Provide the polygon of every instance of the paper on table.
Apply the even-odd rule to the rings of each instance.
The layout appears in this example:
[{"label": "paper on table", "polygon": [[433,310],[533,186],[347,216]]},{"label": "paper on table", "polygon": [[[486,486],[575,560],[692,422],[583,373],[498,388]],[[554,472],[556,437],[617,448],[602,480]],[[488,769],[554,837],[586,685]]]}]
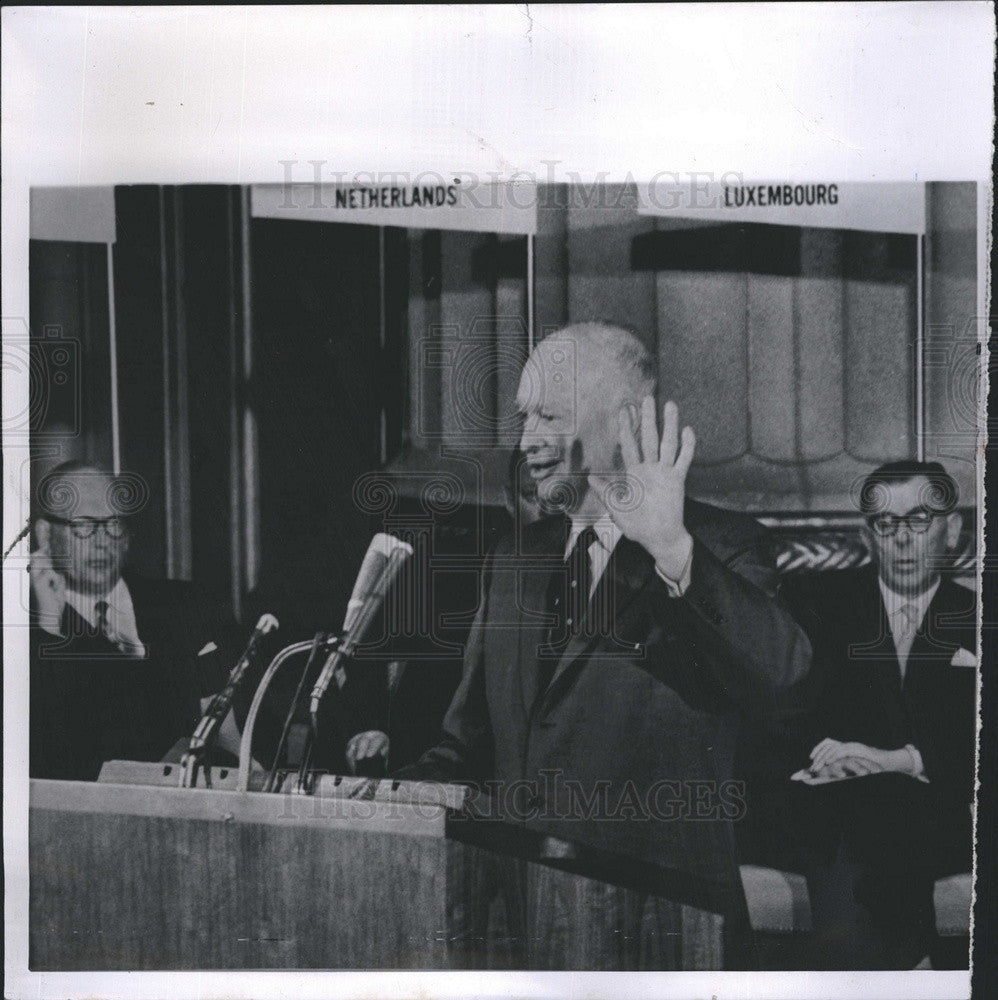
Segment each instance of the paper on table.
[{"label": "paper on table", "polygon": [[868,775],[850,774],[837,777],[826,775],[813,774],[810,770],[805,768],[798,771],[792,775],[790,780],[797,781],[810,785],[819,785],[866,776]]}]

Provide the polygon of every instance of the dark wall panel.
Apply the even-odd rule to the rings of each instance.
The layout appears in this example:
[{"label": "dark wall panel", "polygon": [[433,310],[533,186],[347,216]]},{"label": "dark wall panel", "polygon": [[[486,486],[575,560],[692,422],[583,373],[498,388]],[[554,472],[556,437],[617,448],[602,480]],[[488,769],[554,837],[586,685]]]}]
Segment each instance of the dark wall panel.
[{"label": "dark wall panel", "polygon": [[[187,406],[191,416],[188,439],[191,492],[191,576],[220,595],[231,593],[233,571],[233,527],[238,534],[238,510],[232,510],[231,477],[240,474],[239,427],[234,417],[241,378],[232,368],[241,354],[241,327],[238,246],[238,189],[215,186],[185,187],[181,193],[184,308],[184,322],[188,371]],[[230,460],[235,449],[238,462],[233,470]]]},{"label": "dark wall panel", "polygon": [[165,511],[167,486],[165,476],[164,365],[165,297],[170,291],[164,270],[164,221],[162,217],[163,189],[151,186],[123,186],[115,189],[117,237],[114,249],[122,469],[144,478],[148,488],[148,504],[137,520],[130,557],[135,568],[151,577],[167,575]]},{"label": "dark wall panel", "polygon": [[343,608],[368,540],[367,516],[354,505],[352,490],[356,477],[378,466],[380,394],[378,230],[370,227],[254,219],[252,224],[253,366],[249,399],[258,421],[262,576],[280,571],[287,562],[303,558],[323,540],[322,549],[332,559],[329,608]]}]

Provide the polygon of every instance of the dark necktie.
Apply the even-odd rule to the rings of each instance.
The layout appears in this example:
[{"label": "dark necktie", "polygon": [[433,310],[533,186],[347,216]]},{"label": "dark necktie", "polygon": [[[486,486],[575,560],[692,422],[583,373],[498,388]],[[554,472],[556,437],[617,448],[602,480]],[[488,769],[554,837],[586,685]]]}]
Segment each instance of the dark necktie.
[{"label": "dark necktie", "polygon": [[108,601],[100,600],[95,603],[96,620],[96,629],[99,635],[111,642],[107,613],[109,609]]},{"label": "dark necktie", "polygon": [[566,565],[568,572],[568,601],[565,624],[569,635],[577,635],[583,632],[586,619],[592,581],[592,570],[589,552],[590,546],[599,539],[592,525],[587,525],[579,535],[569,555]]},{"label": "dark necktie", "polygon": [[589,547],[599,539],[594,529],[590,524],[579,534],[566,560],[564,571],[554,571],[548,593],[548,612],[556,616],[556,620],[549,630],[549,655],[538,657],[538,698],[546,690],[553,676],[559,656],[564,650],[567,639],[584,633],[592,575]]}]

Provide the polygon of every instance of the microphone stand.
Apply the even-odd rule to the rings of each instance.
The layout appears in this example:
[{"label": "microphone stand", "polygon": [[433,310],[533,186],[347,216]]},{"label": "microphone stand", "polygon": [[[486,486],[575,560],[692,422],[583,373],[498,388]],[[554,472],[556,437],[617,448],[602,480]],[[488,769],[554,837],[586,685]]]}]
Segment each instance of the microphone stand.
[{"label": "microphone stand", "polygon": [[383,605],[388,584],[393,580],[402,564],[411,555],[411,551],[395,550],[390,555],[378,578],[377,583],[359,611],[356,618],[346,631],[339,646],[324,666],[311,693],[310,704],[310,711],[313,721],[313,728],[317,733],[319,706],[335,676],[336,668],[344,661],[349,661],[365,636],[369,627]]},{"label": "microphone stand", "polygon": [[[182,759],[181,787],[190,788],[196,785],[198,771],[217,738],[221,726],[231,710],[234,697],[253,661],[257,646],[263,637],[279,628],[278,620],[271,614],[264,614],[259,619],[245,650],[231,671],[224,687],[212,698],[204,715],[199,722],[189,741],[188,748]],[[206,787],[211,787],[210,767],[204,767]]]},{"label": "microphone stand", "polygon": [[331,654],[319,675],[310,697],[310,725],[308,737],[298,774],[296,792],[300,794],[310,794],[313,790],[309,777],[314,747],[318,739],[320,706],[340,667],[351,660],[377,614],[382,608],[390,582],[394,579],[402,565],[412,554],[411,546],[392,550],[374,586],[361,607],[356,617],[344,634],[338,646]]},{"label": "microphone stand", "polygon": [[279,741],[276,749],[272,766],[269,771],[262,790],[268,792],[273,790],[273,785],[293,722],[296,710],[300,702],[303,689],[316,661],[329,645],[329,637],[327,632],[317,632],[313,640],[310,653],[298,682],[295,692],[289,706]]},{"label": "microphone stand", "polygon": [[[236,790],[240,792],[248,792],[252,749],[252,739],[256,721],[264,696],[273,678],[278,671],[291,657],[311,650],[315,644],[315,639],[301,641],[287,646],[276,654],[262,677],[254,695],[243,729],[240,747],[238,776]],[[327,649],[337,642],[337,637],[327,635],[323,647]]]},{"label": "microphone stand", "polygon": [[[305,749],[298,772],[296,793],[309,795],[313,790],[309,775],[314,749],[318,741],[320,705],[343,663],[350,661],[366,635],[370,625],[384,604],[389,588],[406,560],[413,555],[413,547],[407,543],[389,536],[376,535],[371,546],[380,541],[389,546],[385,561],[363,601],[355,618],[351,619],[349,610],[353,600],[348,605],[348,614],[342,639],[328,658],[318,676],[310,697],[310,725]],[[365,572],[362,564],[361,575]]]},{"label": "microphone stand", "polygon": [[[308,733],[298,772],[295,788],[297,794],[311,794],[314,790],[314,784],[310,777],[311,768],[319,733],[318,716],[319,702],[313,699],[309,713],[309,726]],[[352,647],[349,632],[342,643],[332,651],[324,669],[332,679],[335,671],[330,667],[329,661],[335,660],[337,668],[343,661],[344,657],[349,657]]]}]

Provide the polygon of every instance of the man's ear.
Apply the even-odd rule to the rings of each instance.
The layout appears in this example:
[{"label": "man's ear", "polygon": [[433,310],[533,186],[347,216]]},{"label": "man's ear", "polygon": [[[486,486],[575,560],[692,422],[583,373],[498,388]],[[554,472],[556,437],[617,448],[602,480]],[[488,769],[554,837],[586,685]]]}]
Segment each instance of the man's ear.
[{"label": "man's ear", "polygon": [[43,518],[37,518],[34,523],[34,528],[35,536],[39,550],[46,554],[50,554],[51,527],[51,523]]},{"label": "man's ear", "polygon": [[947,515],[946,524],[946,540],[948,549],[955,549],[958,543],[960,534],[963,526],[963,517],[959,512],[954,511]]}]

